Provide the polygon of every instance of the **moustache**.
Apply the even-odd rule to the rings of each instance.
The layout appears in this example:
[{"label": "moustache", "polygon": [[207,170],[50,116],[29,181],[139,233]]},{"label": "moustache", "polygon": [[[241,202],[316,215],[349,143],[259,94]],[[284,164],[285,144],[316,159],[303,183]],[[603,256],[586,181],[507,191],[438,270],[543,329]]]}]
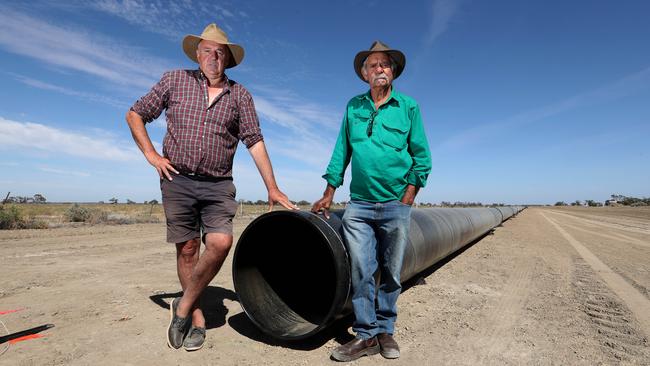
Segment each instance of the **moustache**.
[{"label": "moustache", "polygon": [[373,85],[374,84],[381,80],[385,80],[383,81],[388,82],[388,77],[385,75],[377,75],[379,76],[375,76],[372,80]]}]

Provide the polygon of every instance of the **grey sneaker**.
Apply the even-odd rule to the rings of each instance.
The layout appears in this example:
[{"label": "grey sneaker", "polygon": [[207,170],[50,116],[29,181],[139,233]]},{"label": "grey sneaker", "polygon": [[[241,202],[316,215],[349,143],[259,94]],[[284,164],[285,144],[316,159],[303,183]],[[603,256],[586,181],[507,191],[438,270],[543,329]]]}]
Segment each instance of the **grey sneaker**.
[{"label": "grey sneaker", "polygon": [[187,318],[182,318],[176,315],[176,312],[180,298],[174,298],[170,304],[170,323],[168,327],[167,334],[167,343],[170,348],[178,349],[182,346],[184,338],[188,329],[188,325],[191,325]]},{"label": "grey sneaker", "polygon": [[183,343],[183,348],[187,351],[194,351],[202,348],[206,338],[206,329],[201,327],[196,327],[192,325],[189,330],[185,339]]}]

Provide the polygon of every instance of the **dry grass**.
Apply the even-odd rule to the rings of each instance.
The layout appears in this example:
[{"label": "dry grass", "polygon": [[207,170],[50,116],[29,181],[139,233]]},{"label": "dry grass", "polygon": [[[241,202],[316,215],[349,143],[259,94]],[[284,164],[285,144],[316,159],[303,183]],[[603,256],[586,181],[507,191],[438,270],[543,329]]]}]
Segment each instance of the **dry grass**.
[{"label": "dry grass", "polygon": [[[85,203],[74,204],[70,203],[48,203],[46,204],[16,204],[11,206],[15,207],[20,212],[20,216],[29,222],[33,222],[46,223],[45,227],[49,226],[52,227],[63,225],[73,221],[81,221],[91,224],[125,224],[149,222],[157,222],[164,221],[164,214],[162,205],[135,204],[107,204]],[[71,210],[80,210],[88,213],[82,220],[72,219]]]},{"label": "dry grass", "polygon": [[[165,216],[162,204],[151,205],[138,203],[132,204],[120,203],[116,204],[82,203],[47,203],[45,204],[14,204],[8,205],[16,208],[26,223],[40,223],[33,228],[42,228],[62,226],[74,221],[93,225],[98,224],[127,224],[153,222],[165,222]],[[240,205],[236,217],[254,218],[268,211],[268,205]],[[84,211],[88,215],[82,215],[83,219],[73,219],[72,211]],[[285,210],[281,205],[275,205],[273,210]],[[300,206],[301,210],[308,211],[312,208],[308,206]],[[333,206],[332,209],[341,209],[345,206]],[[27,228],[21,226],[16,228]]]},{"label": "dry grass", "polygon": [[568,212],[590,214],[600,216],[629,217],[633,217],[646,219],[650,219],[650,206],[635,207],[625,206],[618,206],[610,207],[612,206],[594,207],[572,206],[554,206],[553,209]]}]

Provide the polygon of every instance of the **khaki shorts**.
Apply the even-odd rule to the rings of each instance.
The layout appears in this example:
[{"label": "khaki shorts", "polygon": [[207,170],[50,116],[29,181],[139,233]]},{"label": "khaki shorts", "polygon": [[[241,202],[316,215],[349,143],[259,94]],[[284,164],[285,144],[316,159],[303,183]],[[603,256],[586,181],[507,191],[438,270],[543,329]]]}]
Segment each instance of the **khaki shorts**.
[{"label": "khaki shorts", "polygon": [[167,227],[167,243],[180,243],[215,232],[233,235],[232,221],[237,211],[236,190],[231,178],[213,179],[197,179],[183,175],[172,175],[173,180],[161,179],[160,184]]}]

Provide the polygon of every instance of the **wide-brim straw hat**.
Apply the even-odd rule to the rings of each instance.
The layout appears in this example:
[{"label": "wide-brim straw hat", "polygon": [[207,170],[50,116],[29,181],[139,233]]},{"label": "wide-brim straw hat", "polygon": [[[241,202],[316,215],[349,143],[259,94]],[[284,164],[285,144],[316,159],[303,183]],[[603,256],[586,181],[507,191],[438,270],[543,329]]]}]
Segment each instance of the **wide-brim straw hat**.
[{"label": "wide-brim straw hat", "polygon": [[200,36],[192,35],[187,35],[183,40],[182,46],[185,53],[192,61],[198,63],[196,52],[198,45],[201,40],[209,40],[226,45],[229,49],[232,55],[226,68],[231,68],[241,63],[244,57],[244,50],[240,45],[229,42],[228,38],[225,32],[215,24],[213,23],[205,27],[202,34]]},{"label": "wide-brim straw hat", "polygon": [[395,70],[393,71],[394,79],[398,78],[402,72],[405,66],[406,61],[405,56],[401,51],[395,49],[391,49],[390,47],[378,40],[375,40],[368,51],[362,51],[358,53],[355,57],[354,62],[354,68],[356,73],[363,81],[367,82],[364,78],[361,71],[363,64],[366,59],[371,53],[378,52],[384,52],[388,54],[391,59],[395,62],[396,66]]}]

